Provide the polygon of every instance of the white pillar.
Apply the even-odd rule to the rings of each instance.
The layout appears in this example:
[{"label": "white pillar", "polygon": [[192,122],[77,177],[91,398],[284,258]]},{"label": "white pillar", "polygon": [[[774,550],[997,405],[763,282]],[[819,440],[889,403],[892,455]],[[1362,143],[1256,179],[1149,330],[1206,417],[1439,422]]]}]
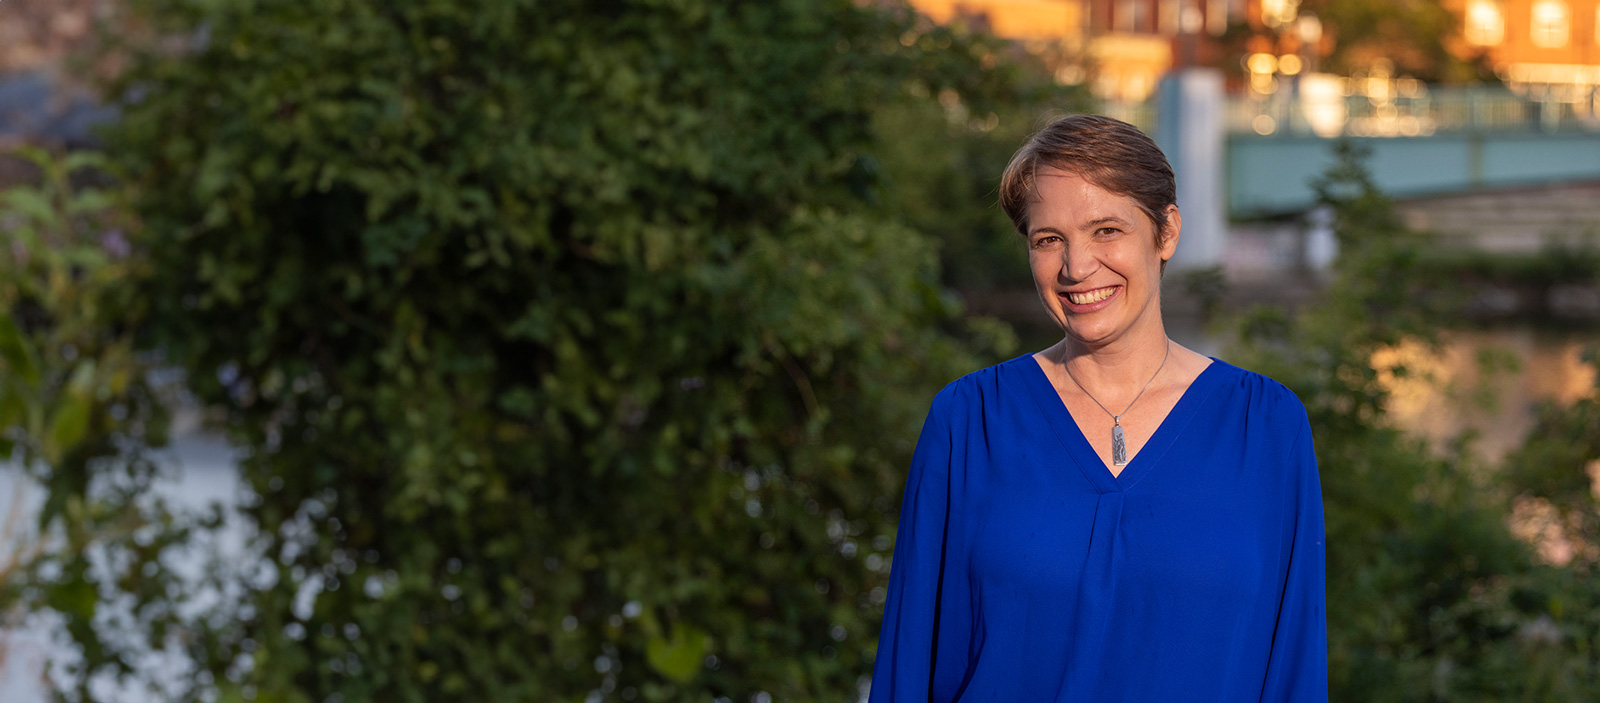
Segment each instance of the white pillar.
[{"label": "white pillar", "polygon": [[1332,208],[1327,205],[1318,205],[1306,213],[1305,250],[1305,265],[1312,270],[1320,272],[1328,271],[1337,259],[1338,253],[1338,242],[1334,227],[1336,216]]},{"label": "white pillar", "polygon": [[1222,265],[1227,242],[1227,212],[1224,164],[1225,154],[1224,83],[1221,71],[1208,68],[1187,68],[1164,75],[1159,90],[1156,140],[1174,169],[1177,186],[1177,199],[1183,222],[1181,241],[1170,266],[1181,270]]}]

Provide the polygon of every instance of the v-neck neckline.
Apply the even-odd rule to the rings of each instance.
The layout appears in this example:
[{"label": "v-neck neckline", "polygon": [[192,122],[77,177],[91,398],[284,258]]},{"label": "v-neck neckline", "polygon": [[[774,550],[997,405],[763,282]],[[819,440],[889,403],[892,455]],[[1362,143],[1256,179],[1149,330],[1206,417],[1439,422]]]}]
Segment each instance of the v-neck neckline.
[{"label": "v-neck neckline", "polygon": [[1217,370],[1225,363],[1211,356],[1211,361],[1189,385],[1140,450],[1115,475],[1092,447],[1046,372],[1031,352],[1017,359],[1030,369],[1024,371],[1032,376],[1027,385],[1045,418],[1066,451],[1088,480],[1102,493],[1125,492],[1138,483],[1168,450],[1216,387]]}]

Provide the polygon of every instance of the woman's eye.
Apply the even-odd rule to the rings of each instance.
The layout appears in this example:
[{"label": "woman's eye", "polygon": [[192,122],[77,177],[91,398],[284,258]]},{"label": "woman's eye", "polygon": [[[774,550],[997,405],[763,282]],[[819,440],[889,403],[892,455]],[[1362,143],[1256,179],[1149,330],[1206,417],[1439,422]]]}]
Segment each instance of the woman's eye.
[{"label": "woman's eye", "polygon": [[1119,233],[1119,229],[1108,227],[1097,230],[1097,234],[1101,236],[1113,236]]}]

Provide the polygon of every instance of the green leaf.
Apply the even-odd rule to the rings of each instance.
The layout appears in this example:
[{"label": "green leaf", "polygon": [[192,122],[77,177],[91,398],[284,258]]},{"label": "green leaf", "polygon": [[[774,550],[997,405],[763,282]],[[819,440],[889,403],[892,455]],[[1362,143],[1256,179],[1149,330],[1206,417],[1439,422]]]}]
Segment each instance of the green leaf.
[{"label": "green leaf", "polygon": [[92,400],[87,394],[70,393],[63,396],[51,419],[46,442],[46,452],[53,462],[57,460],[83,439],[88,429]]},{"label": "green leaf", "polygon": [[64,172],[70,174],[82,169],[104,170],[108,168],[109,161],[105,154],[97,151],[80,150],[67,153],[60,161],[60,166]]},{"label": "green leaf", "polygon": [[97,607],[97,593],[94,584],[88,581],[83,573],[76,573],[68,580],[53,586],[48,593],[47,603],[50,607],[63,613],[71,615],[86,621],[92,619]]},{"label": "green leaf", "polygon": [[76,365],[64,389],[70,394],[88,396],[92,394],[98,366],[94,358],[88,358]]},{"label": "green leaf", "polygon": [[11,315],[0,316],[0,358],[6,362],[6,372],[30,385],[35,385],[40,381],[38,358],[29,339],[24,335]]},{"label": "green leaf", "polygon": [[5,192],[0,200],[0,208],[11,211],[11,213],[21,215],[38,227],[49,229],[56,227],[61,221],[63,215],[57,212],[49,197],[42,191],[32,188],[14,188]]},{"label": "green leaf", "polygon": [[646,646],[646,661],[656,671],[680,683],[686,683],[693,679],[703,666],[703,661],[711,646],[711,637],[702,631],[682,623],[675,623],[672,628],[672,635],[670,639],[658,636],[650,638]]}]

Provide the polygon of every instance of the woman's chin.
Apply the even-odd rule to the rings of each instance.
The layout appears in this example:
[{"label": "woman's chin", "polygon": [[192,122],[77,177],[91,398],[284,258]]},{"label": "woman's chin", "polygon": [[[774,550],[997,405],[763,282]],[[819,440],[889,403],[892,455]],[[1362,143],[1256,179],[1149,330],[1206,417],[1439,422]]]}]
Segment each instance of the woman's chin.
[{"label": "woman's chin", "polygon": [[1097,344],[1109,341],[1121,331],[1121,327],[1108,315],[1102,314],[1110,311],[1104,310],[1086,314],[1074,314],[1064,310],[1057,309],[1049,311],[1057,325],[1067,337],[1085,344]]},{"label": "woman's chin", "polygon": [[1076,324],[1069,322],[1061,327],[1067,337],[1085,346],[1094,347],[1102,346],[1115,340],[1118,336],[1117,330],[1095,326]]}]

